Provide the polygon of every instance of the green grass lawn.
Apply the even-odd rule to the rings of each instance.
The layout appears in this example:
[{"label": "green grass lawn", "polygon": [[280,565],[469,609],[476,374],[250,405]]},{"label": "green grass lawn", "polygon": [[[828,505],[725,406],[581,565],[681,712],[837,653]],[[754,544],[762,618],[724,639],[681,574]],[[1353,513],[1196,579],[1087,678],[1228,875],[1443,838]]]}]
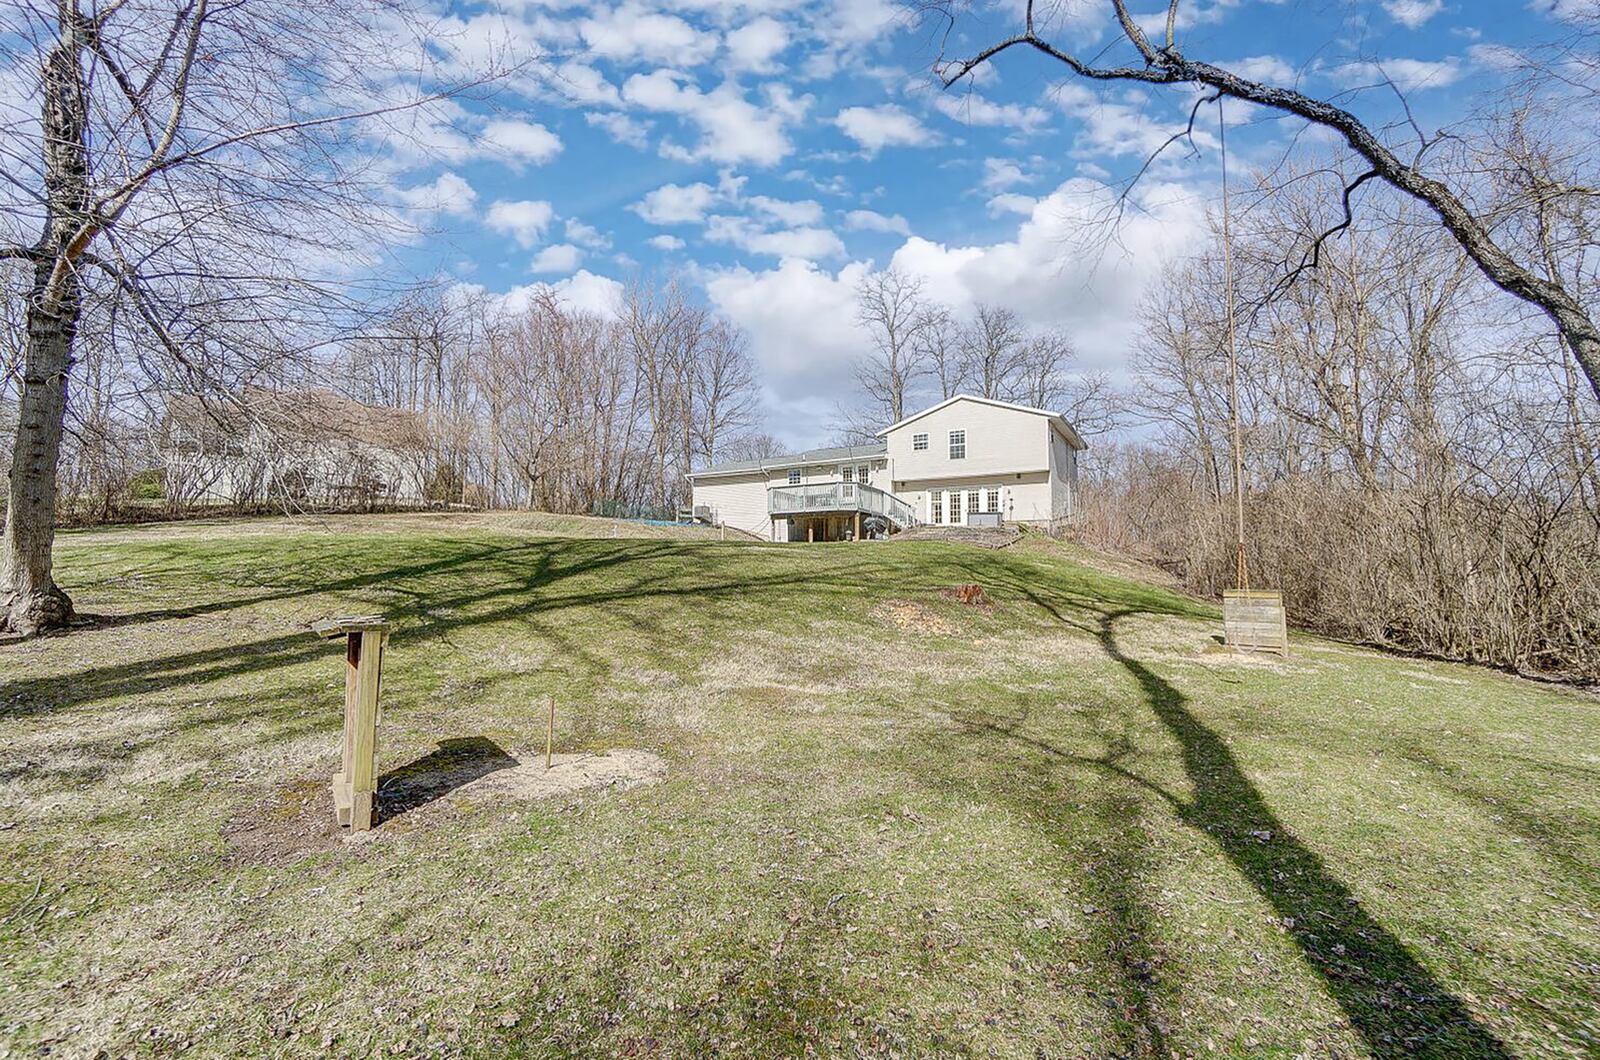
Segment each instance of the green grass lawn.
[{"label": "green grass lawn", "polygon": [[[410,517],[149,527],[62,535],[57,575],[96,628],[0,648],[0,1055],[364,1055],[1593,1056],[1600,1052],[1600,708],[1593,696],[1456,665],[1406,659],[1300,636],[1289,660],[1236,657],[1220,648],[1217,611],[1033,537],[1001,552],[940,543],[773,546],[658,530],[639,538],[594,520]],[[508,760],[543,752],[546,694],[557,697],[557,750],[647,749],[668,762],[660,784],[531,800],[452,793],[388,818],[363,841],[345,841],[330,824],[343,679],[339,648],[305,632],[316,617],[376,610],[397,623],[385,664],[379,769],[400,777],[446,755]],[[994,604],[967,607],[937,590],[976,581]]]}]

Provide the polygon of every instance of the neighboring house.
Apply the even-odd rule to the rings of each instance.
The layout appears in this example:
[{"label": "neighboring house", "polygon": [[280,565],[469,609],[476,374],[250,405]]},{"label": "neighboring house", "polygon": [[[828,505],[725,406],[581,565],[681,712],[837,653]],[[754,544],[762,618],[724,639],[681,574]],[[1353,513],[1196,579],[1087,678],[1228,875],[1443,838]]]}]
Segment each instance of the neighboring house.
[{"label": "neighboring house", "polygon": [[368,405],[325,390],[278,391],[249,386],[225,403],[188,394],[169,394],[159,439],[166,496],[170,504],[211,503],[247,504],[286,498],[308,503],[344,506],[421,502],[431,455],[424,417],[406,410]]},{"label": "neighboring house", "polygon": [[1063,416],[1047,410],[969,396],[955,396],[878,432],[879,441],[865,446],[815,450],[797,454],[714,466],[689,475],[696,512],[768,540],[833,541],[860,535],[863,522],[877,515],[896,530],[919,524],[955,526],[1006,521],[1044,524],[1072,515],[1077,484],[1077,454],[1087,446]]}]

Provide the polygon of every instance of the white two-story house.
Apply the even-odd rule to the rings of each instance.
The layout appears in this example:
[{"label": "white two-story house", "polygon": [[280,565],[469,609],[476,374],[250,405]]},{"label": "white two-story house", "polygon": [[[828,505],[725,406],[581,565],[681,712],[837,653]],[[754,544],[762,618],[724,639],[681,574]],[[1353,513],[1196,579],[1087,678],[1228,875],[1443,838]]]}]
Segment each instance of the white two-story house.
[{"label": "white two-story house", "polygon": [[1077,484],[1077,454],[1087,447],[1075,430],[1058,412],[965,395],[951,398],[879,431],[875,444],[827,449],[716,466],[692,473],[693,504],[701,515],[771,541],[831,541],[859,537],[875,516],[894,531],[918,524],[953,526],[1007,522],[1043,524],[1071,516]]}]

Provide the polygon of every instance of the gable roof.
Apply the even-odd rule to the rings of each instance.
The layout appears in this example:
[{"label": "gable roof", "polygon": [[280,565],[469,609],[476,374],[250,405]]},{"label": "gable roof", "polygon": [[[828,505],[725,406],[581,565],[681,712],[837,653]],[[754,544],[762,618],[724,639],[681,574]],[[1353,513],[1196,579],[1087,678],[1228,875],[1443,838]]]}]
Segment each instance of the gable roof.
[{"label": "gable roof", "polygon": [[273,390],[249,384],[235,392],[227,402],[178,391],[165,395],[166,412],[172,421],[198,434],[245,434],[253,427],[266,431],[282,443],[358,442],[376,448],[397,451],[419,451],[428,445],[427,421],[420,414],[407,410],[366,404],[325,389]]},{"label": "gable roof", "polygon": [[1083,451],[1089,447],[1068,421],[1059,413],[1045,409],[986,398],[958,394],[903,419],[877,432],[877,436],[881,438],[898,429],[957,402],[966,401],[1009,410],[1044,416],[1059,430],[1072,448]]},{"label": "gable roof", "polygon": [[684,476],[692,481],[697,478],[771,470],[847,461],[883,455],[887,449],[886,442],[874,442],[865,445],[821,448],[795,454],[776,456],[755,460],[728,462],[690,473]]}]

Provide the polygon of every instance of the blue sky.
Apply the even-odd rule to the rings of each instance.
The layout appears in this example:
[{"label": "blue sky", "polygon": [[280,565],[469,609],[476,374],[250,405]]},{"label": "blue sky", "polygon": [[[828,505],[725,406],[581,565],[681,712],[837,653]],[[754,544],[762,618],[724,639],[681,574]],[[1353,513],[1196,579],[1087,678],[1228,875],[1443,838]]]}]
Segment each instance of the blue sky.
[{"label": "blue sky", "polygon": [[[406,268],[446,276],[516,302],[545,282],[575,305],[602,310],[629,277],[676,275],[747,332],[763,386],[763,426],[792,445],[823,442],[836,405],[852,400],[851,362],[866,346],[853,321],[852,291],[864,272],[891,264],[925,277],[928,292],[963,313],[979,300],[1011,306],[1032,326],[1065,329],[1085,366],[1125,378],[1138,298],[1165,261],[1192,251],[1217,192],[1214,112],[1203,118],[1199,157],[1174,148],[1140,183],[1113,245],[1093,238],[1109,197],[1184,120],[1192,97],[1176,91],[1090,85],[1022,50],[1004,56],[972,83],[941,92],[929,77],[938,35],[885,0],[762,3],[737,0],[640,0],[611,5],[538,0],[496,8],[457,6],[438,39],[463,55],[540,54],[542,61],[482,100],[418,119],[394,187],[430,231],[403,253]],[[1403,87],[1418,120],[1428,130],[1457,121],[1500,83],[1506,52],[1553,35],[1565,0],[1185,0],[1178,44],[1190,54],[1340,101],[1376,124],[1397,116],[1393,92],[1371,87],[1385,75]],[[1039,6],[1051,37],[1089,56],[1116,38],[1106,0],[1060,0]],[[1300,128],[1239,106],[1229,141],[1237,166],[1274,159]],[[963,16],[946,47],[957,56],[1016,29],[1021,3],[1009,0]]]}]

